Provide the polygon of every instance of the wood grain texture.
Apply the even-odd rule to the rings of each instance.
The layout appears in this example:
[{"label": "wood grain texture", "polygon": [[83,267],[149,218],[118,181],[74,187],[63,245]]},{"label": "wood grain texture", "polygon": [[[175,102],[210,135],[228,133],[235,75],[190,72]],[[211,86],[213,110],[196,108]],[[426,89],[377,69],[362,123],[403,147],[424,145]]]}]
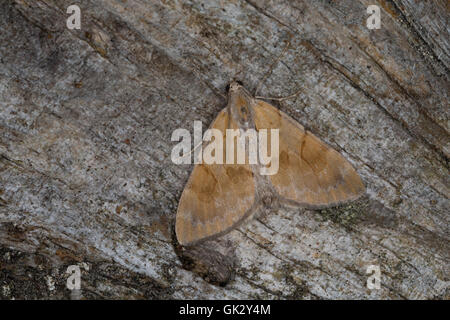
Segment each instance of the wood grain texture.
[{"label": "wood grain texture", "polygon": [[[449,115],[448,5],[446,1],[385,0],[299,1],[225,1],[83,0],[80,5],[82,12],[82,30],[66,29],[66,10],[73,0],[8,0],[0,2],[0,253],[1,298],[68,297],[63,272],[70,264],[87,262],[91,271],[83,271],[85,297],[174,298],[209,299],[220,298],[343,299],[347,298],[416,299],[449,298]],[[192,167],[171,163],[171,133],[177,128],[191,129],[194,119],[209,125],[224,106],[225,86],[233,79],[240,79],[252,93],[290,39],[291,45],[261,86],[260,95],[275,97],[300,92],[296,98],[275,105],[349,160],[364,180],[368,197],[350,205],[330,210],[279,209],[269,212],[224,236],[224,243],[210,245],[216,254],[189,252],[191,270],[173,247],[175,212]],[[366,289],[366,269],[369,264],[379,264],[383,273],[381,290]],[[365,25],[367,5],[378,4],[381,8],[381,30],[368,30]],[[216,277],[224,286],[209,283]]]}]

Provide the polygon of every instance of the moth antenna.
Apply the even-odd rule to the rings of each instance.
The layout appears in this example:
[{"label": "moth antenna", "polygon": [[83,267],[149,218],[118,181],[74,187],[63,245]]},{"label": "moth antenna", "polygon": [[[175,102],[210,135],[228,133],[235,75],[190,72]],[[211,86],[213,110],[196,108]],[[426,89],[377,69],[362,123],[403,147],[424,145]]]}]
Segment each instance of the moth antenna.
[{"label": "moth antenna", "polygon": [[199,72],[194,68],[191,68],[191,70],[197,77],[199,79],[212,91],[216,94],[220,96],[225,100],[227,100],[227,96],[223,94],[216,88],[203,78]]},{"label": "moth antenna", "polygon": [[199,142],[201,143],[197,144],[197,146],[196,146],[186,154],[181,157],[181,158],[185,158],[185,157],[189,156],[197,150],[197,148],[199,148],[203,143],[204,142]]},{"label": "moth antenna", "polygon": [[283,101],[289,99],[294,98],[299,95],[302,91],[302,89],[301,89],[296,92],[295,93],[288,96],[282,97],[271,97],[255,96],[256,99],[262,99],[278,101]]},{"label": "moth antenna", "polygon": [[210,89],[211,90],[215,93],[220,96],[225,100],[227,100],[227,96],[223,94],[212,85],[210,84],[206,81],[202,80]]},{"label": "moth antenna", "polygon": [[288,40],[286,45],[283,50],[277,58],[271,65],[268,71],[264,76],[259,82],[255,91],[254,96],[256,96],[260,88],[265,81],[272,72],[277,63],[279,62],[286,52],[290,45],[290,41]]}]

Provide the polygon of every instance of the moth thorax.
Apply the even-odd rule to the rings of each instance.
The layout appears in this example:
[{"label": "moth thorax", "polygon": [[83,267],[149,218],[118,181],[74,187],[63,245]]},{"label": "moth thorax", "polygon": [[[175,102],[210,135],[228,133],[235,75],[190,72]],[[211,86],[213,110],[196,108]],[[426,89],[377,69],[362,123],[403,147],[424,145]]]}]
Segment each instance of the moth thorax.
[{"label": "moth thorax", "polygon": [[252,114],[248,105],[244,104],[245,105],[236,106],[235,111],[235,117],[241,128],[248,129],[250,125],[252,122]]},{"label": "moth thorax", "polygon": [[242,105],[238,107],[238,111],[239,117],[242,123],[243,122],[248,122],[249,120],[250,114],[249,109],[247,105]]},{"label": "moth thorax", "polygon": [[252,111],[250,106],[252,102],[252,98],[246,91],[243,87],[238,86],[235,91],[232,91],[229,98],[229,105],[232,117],[238,124],[241,128],[246,127],[251,123],[252,123],[253,117]]}]

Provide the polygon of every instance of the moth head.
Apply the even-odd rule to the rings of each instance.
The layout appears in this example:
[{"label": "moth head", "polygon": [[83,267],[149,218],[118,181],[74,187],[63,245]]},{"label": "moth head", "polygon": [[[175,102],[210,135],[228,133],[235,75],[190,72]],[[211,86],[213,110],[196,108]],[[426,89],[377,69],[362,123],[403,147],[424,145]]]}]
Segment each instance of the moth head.
[{"label": "moth head", "polygon": [[243,84],[241,81],[235,80],[233,81],[227,85],[227,91],[230,95],[233,92],[238,92],[236,91],[242,90],[244,89]]}]

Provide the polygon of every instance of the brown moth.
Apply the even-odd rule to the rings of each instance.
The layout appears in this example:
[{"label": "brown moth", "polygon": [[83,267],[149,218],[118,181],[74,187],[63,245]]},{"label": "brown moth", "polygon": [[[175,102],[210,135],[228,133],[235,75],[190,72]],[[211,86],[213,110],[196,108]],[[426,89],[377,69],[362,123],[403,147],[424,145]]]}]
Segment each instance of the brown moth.
[{"label": "brown moth", "polygon": [[354,200],[363,194],[365,190],[362,180],[349,162],[336,151],[328,146],[292,118],[268,103],[253,97],[243,86],[236,82],[231,82],[228,94],[228,104],[219,114],[209,128],[221,130],[225,136],[226,129],[238,129],[246,130],[252,128],[258,131],[262,129],[279,129],[279,169],[275,175],[260,175],[260,164],[196,164],[182,194],[177,211],[175,231],[179,244],[188,245],[225,234],[236,227],[262,206],[268,207],[280,204],[314,209],[338,205],[344,202]]}]

